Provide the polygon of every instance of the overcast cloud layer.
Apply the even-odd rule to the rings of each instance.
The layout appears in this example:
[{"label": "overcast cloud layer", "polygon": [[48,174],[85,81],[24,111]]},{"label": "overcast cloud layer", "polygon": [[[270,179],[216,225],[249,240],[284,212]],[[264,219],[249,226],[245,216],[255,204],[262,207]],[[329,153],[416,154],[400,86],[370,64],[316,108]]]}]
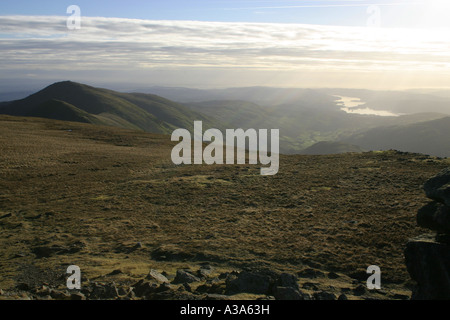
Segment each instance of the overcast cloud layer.
[{"label": "overcast cloud layer", "polygon": [[[13,76],[38,77],[45,74],[59,75],[63,78],[95,72],[97,79],[107,78],[115,72],[123,75],[124,79],[145,79],[146,74],[155,76],[155,72],[159,73],[164,85],[183,85],[177,81],[177,71],[191,72],[190,80],[198,82],[197,86],[206,86],[200,82],[202,78],[199,70],[203,70],[203,76],[215,77],[205,81],[219,84],[218,79],[239,85],[239,79],[228,80],[239,72],[244,85],[257,74],[283,75],[285,84],[279,76],[276,80],[278,85],[290,85],[289,81],[298,77],[308,75],[312,81],[319,81],[320,77],[315,75],[333,75],[337,79],[342,75],[366,75],[408,73],[438,83],[450,77],[450,33],[446,31],[428,31],[373,28],[339,27],[284,24],[232,23],[184,21],[153,21],[111,18],[82,17],[80,30],[69,31],[66,26],[67,17],[17,16],[0,16],[0,70],[3,70],[0,80],[4,81]],[[332,84],[324,82],[324,87]]]}]

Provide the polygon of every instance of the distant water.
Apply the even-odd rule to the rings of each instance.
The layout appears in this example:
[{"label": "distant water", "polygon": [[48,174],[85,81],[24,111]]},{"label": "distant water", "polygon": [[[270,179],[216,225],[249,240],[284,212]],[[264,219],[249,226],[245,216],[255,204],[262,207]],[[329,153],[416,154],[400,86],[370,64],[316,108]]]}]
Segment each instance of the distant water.
[{"label": "distant water", "polygon": [[398,116],[400,115],[388,111],[380,110],[376,110],[365,107],[366,108],[355,108],[366,103],[359,98],[355,97],[348,97],[335,95],[333,96],[339,98],[335,101],[337,106],[341,107],[340,109],[346,113],[357,114],[367,115],[388,116]]}]

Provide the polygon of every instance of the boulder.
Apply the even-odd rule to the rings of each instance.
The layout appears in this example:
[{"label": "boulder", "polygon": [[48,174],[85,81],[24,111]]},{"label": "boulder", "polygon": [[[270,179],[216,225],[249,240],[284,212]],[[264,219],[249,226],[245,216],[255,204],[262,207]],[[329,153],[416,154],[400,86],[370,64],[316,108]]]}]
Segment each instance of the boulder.
[{"label": "boulder", "polygon": [[279,277],[277,282],[278,286],[283,287],[289,288],[293,288],[295,290],[299,290],[298,279],[295,275],[290,274],[286,273],[282,273]]},{"label": "boulder", "polygon": [[154,293],[157,289],[159,285],[153,282],[142,279],[138,282],[132,286],[133,289],[133,293],[138,297],[143,297],[150,294]]},{"label": "boulder", "polygon": [[317,300],[337,300],[337,297],[332,293],[324,291],[320,291],[313,294],[314,299]]},{"label": "boulder", "polygon": [[416,281],[417,287],[413,292],[412,299],[417,300],[433,300],[450,299],[450,245],[438,242],[434,239],[434,235],[427,235],[418,237],[409,241],[404,252],[406,265],[408,271],[412,279]]},{"label": "boulder", "polygon": [[424,185],[424,189],[427,197],[445,204],[450,207],[450,168],[446,168],[440,172],[435,176],[427,181]]},{"label": "boulder", "polygon": [[276,300],[310,300],[310,299],[309,295],[305,294],[299,290],[297,290],[291,287],[283,287],[279,286],[274,289],[274,296]]},{"label": "boulder", "polygon": [[201,281],[200,279],[189,272],[185,270],[179,269],[181,270],[177,270],[176,276],[173,282],[175,284],[191,283],[195,282],[199,282]]},{"label": "boulder", "polygon": [[226,285],[226,290],[227,294],[245,293],[264,294],[270,294],[275,281],[270,275],[258,272],[247,271],[243,271],[236,275],[232,275],[227,278]]},{"label": "boulder", "polygon": [[115,283],[114,282],[110,283],[104,283],[94,282],[92,285],[92,289],[91,291],[90,298],[102,300],[111,299],[115,299],[119,296],[117,287]]},{"label": "boulder", "polygon": [[163,275],[157,271],[153,269],[151,269],[148,275],[147,275],[145,279],[148,280],[153,280],[157,282],[158,283],[169,283],[169,280]]},{"label": "boulder", "polygon": [[429,203],[417,211],[417,222],[419,226],[435,231],[439,233],[450,233],[450,207],[438,202],[434,201]]}]

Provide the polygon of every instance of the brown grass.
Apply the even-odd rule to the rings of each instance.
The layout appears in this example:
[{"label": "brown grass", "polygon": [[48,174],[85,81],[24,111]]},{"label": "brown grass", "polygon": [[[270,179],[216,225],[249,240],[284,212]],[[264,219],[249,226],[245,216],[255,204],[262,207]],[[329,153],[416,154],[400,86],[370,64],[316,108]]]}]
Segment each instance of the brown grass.
[{"label": "brown grass", "polygon": [[[58,268],[70,264],[78,264],[88,278],[103,276],[116,269],[121,269],[123,278],[136,279],[144,275],[152,268],[173,272],[179,267],[209,261],[223,270],[254,266],[294,272],[309,266],[329,272],[339,272],[347,281],[373,264],[381,266],[383,286],[407,290],[410,281],[404,265],[403,249],[407,239],[425,232],[416,226],[415,213],[427,201],[421,187],[427,179],[449,165],[449,161],[420,155],[385,152],[323,156],[281,156],[279,173],[274,176],[260,176],[259,165],[176,166],[171,163],[170,154],[173,144],[168,136],[64,122],[0,116],[0,217],[9,213],[10,217],[0,218],[0,288],[12,287],[23,265],[35,265],[44,269]],[[80,242],[82,250],[38,259],[33,252],[34,247],[58,245],[70,248]],[[176,253],[171,262],[151,255],[155,250],[169,245],[167,251]],[[127,251],[140,241],[143,247],[133,252]]]}]

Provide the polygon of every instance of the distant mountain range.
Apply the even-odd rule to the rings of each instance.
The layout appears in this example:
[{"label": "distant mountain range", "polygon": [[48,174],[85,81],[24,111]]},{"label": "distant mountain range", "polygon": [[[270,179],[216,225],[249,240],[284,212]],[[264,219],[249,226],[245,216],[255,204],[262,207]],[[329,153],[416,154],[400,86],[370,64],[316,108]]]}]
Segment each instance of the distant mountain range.
[{"label": "distant mountain range", "polygon": [[[353,89],[301,89],[256,87],[207,90],[156,87],[152,89],[152,93],[124,93],[68,81],[53,84],[23,99],[0,103],[0,113],[12,115],[39,117],[120,127],[170,135],[175,128],[193,129],[194,120],[203,120],[203,128],[215,128],[222,129],[231,128],[280,129],[280,152],[288,153],[326,154],[348,152],[358,152],[365,150],[395,149],[439,156],[450,156],[450,99],[442,95],[437,96],[421,92],[387,92]],[[336,95],[356,97],[365,102],[364,106],[374,110],[386,110],[405,115],[384,117],[343,112],[336,103]]]},{"label": "distant mountain range", "polygon": [[357,145],[368,150],[384,150],[395,149],[401,151],[415,152],[442,157],[450,157],[450,117],[446,117],[435,120],[403,125],[379,127],[351,136],[343,140],[343,142]]}]

